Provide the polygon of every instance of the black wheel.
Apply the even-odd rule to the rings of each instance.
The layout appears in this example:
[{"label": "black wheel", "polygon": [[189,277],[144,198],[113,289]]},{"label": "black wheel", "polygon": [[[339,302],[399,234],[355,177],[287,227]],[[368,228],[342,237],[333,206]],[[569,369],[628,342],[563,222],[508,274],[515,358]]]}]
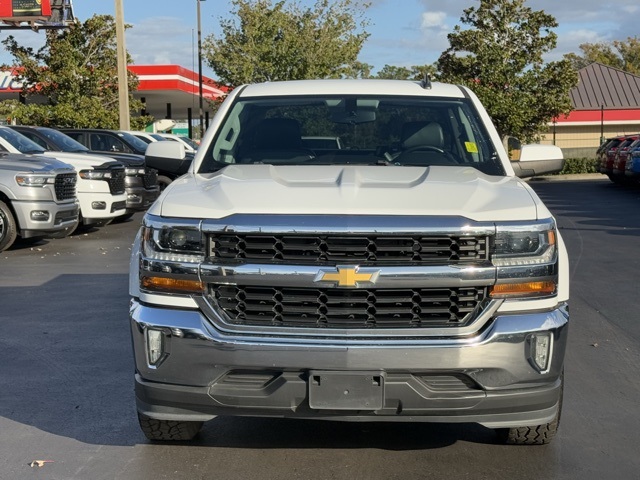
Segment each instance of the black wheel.
[{"label": "black wheel", "polygon": [[189,421],[157,420],[138,412],[138,419],[141,430],[149,440],[162,441],[188,441],[193,439],[201,429],[203,422]]},{"label": "black wheel", "polygon": [[157,181],[160,191],[163,191],[172,181],[170,178],[163,175],[158,175],[157,180]]},{"label": "black wheel", "polygon": [[8,205],[1,201],[0,202],[0,252],[9,248],[15,241],[17,237],[17,225],[12,212]]},{"label": "black wheel", "polygon": [[514,445],[544,445],[549,444],[557,432],[560,422],[562,405],[564,382],[563,382],[559,400],[558,410],[554,419],[549,423],[541,425],[498,429],[496,431],[499,440],[503,443]]}]

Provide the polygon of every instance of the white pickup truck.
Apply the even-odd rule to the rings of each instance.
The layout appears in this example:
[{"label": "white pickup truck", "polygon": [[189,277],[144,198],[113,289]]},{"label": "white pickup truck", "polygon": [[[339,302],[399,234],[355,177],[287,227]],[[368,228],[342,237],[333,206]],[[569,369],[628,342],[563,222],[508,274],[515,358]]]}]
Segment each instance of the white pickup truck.
[{"label": "white pickup truck", "polygon": [[78,223],[87,226],[101,226],[110,223],[114,218],[126,214],[125,167],[111,158],[80,153],[54,152],[45,149],[23,135],[5,126],[0,126],[0,151],[18,154],[38,155],[57,159],[71,165],[77,172],[77,197],[80,209]]},{"label": "white pickup truck", "polygon": [[10,248],[17,238],[50,237],[66,236],[77,224],[79,211],[76,196],[76,172],[71,166],[55,159],[32,155],[12,154],[0,153],[0,252]]},{"label": "white pickup truck", "polygon": [[[130,318],[135,360],[135,391],[140,427],[153,440],[188,440],[197,434],[203,422],[220,415],[264,416],[363,421],[476,422],[496,430],[499,438],[511,444],[548,444],[558,427],[562,402],[564,357],[568,330],[569,271],[567,253],[552,214],[522,178],[560,170],[564,164],[561,151],[555,146],[522,145],[518,162],[511,162],[498,134],[478,98],[467,88],[439,83],[377,80],[318,80],[259,84],[236,87],[221,106],[197,153],[189,172],[169,185],[147,214],[133,248],[130,277]],[[302,137],[340,137],[341,148],[314,150],[305,147]],[[185,151],[159,142],[149,146],[152,155],[180,158]]]}]

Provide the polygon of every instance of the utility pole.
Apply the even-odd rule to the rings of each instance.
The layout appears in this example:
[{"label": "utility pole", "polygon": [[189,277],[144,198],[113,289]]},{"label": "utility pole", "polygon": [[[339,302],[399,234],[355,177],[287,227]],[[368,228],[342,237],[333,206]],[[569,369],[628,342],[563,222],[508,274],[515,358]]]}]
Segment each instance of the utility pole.
[{"label": "utility pole", "polygon": [[115,0],[116,35],[117,39],[117,58],[118,78],[119,100],[119,124],[121,130],[130,130],[130,118],[129,99],[128,82],[127,59],[127,54],[125,42],[125,35],[124,18],[122,0]]},{"label": "utility pole", "polygon": [[204,126],[203,92],[202,60],[202,51],[201,28],[201,11],[200,4],[202,0],[197,0],[197,25],[198,33],[197,31],[198,39],[198,65],[199,87],[199,110],[200,132],[201,139],[204,135],[205,125]]}]

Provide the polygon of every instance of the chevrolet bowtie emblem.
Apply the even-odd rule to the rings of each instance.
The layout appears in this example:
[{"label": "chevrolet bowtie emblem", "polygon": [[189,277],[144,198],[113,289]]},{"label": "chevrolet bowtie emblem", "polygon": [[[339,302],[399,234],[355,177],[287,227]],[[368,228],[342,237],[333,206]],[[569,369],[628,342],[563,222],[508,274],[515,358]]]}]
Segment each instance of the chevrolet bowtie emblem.
[{"label": "chevrolet bowtie emblem", "polygon": [[379,270],[371,269],[361,269],[356,266],[352,267],[339,267],[335,270],[323,270],[319,271],[315,279],[316,282],[329,282],[340,287],[355,287],[364,283],[373,284],[377,279],[379,274]]}]

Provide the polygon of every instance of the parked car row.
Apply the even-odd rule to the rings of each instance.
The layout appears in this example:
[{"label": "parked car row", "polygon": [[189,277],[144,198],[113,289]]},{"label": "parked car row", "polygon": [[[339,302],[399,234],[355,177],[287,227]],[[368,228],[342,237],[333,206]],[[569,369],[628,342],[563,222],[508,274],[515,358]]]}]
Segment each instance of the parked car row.
[{"label": "parked car row", "polygon": [[[137,212],[146,210],[160,194],[159,182],[164,186],[188,169],[193,154],[186,155],[184,146],[175,142],[165,142],[176,146],[180,151],[181,162],[173,162],[160,158],[162,179],[153,164],[154,158],[147,162],[144,156],[147,144],[126,132],[84,129],[56,129],[31,126],[0,126],[0,251],[9,248],[17,238],[45,237],[58,238],[69,235],[80,226],[104,226],[117,218],[127,219]],[[136,145],[135,149],[128,146]]]},{"label": "parked car row", "polygon": [[640,134],[635,134],[618,136],[607,139],[598,149],[596,153],[597,168],[599,172],[606,175],[615,183],[625,184],[640,183]]},{"label": "parked car row", "polygon": [[157,182],[161,191],[176,178],[186,173],[193,159],[197,145],[190,145],[184,137],[167,134],[150,134],[146,132],[137,132],[94,129],[61,129],[62,132],[87,148],[97,153],[108,154],[119,159],[132,155],[143,156],[147,154],[149,144],[160,142],[167,143],[175,143],[181,146],[181,152],[185,152],[182,161],[167,161],[155,155],[147,155],[146,162],[147,166],[157,171]]},{"label": "parked car row", "polygon": [[[158,183],[161,190],[162,190],[178,177],[186,173],[193,159],[198,147],[196,143],[186,137],[165,133],[156,133],[129,131],[128,133],[142,141],[147,145],[146,154],[148,164],[151,164],[158,172]],[[155,148],[150,152],[148,150],[148,145],[168,141],[182,145],[182,149],[174,145],[172,150],[170,146],[168,151],[176,151],[180,152],[184,151],[184,155],[179,153],[177,158],[167,161],[166,157],[160,156],[154,154]],[[163,155],[166,150],[162,148],[158,151],[163,151]]]}]

